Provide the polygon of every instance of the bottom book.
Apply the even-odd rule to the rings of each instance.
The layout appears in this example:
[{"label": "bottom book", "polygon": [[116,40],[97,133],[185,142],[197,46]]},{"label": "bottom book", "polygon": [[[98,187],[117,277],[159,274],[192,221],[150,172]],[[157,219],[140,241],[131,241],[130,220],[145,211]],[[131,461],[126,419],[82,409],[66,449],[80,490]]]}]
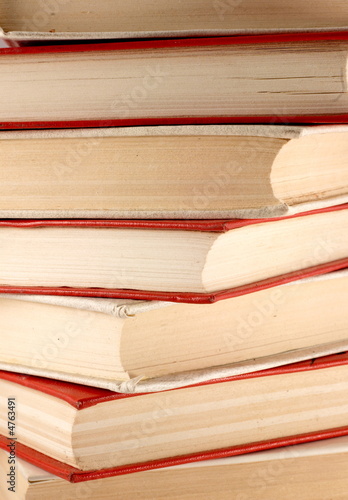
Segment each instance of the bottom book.
[{"label": "bottom book", "polygon": [[295,499],[308,500],[346,500],[348,488],[347,466],[348,458],[348,436],[287,447],[239,456],[224,458],[141,472],[134,474],[105,478],[85,483],[70,483],[23,460],[17,459],[15,473],[11,479],[9,475],[8,453],[0,450],[0,473],[2,477],[0,492],[2,500],[47,500],[73,500],[77,499],[120,500],[154,500],[158,499],[213,500],[291,500]]}]

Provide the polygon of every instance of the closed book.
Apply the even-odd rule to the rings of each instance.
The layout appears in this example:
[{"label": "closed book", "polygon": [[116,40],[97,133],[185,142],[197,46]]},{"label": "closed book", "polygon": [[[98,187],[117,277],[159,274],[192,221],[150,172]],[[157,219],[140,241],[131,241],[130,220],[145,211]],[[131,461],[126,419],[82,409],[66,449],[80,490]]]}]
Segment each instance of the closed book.
[{"label": "closed book", "polygon": [[306,277],[347,267],[348,215],[347,204],[281,218],[234,220],[30,220],[0,220],[0,259],[2,263],[0,274],[1,292],[91,296],[157,300],[207,302]]},{"label": "closed book", "polygon": [[346,269],[220,301],[215,304],[181,304],[172,302],[123,300],[17,294],[0,294],[0,369],[57,379],[122,392],[153,392],[265,369],[347,350],[348,312],[346,306],[348,298],[348,270]]},{"label": "closed book", "polygon": [[181,126],[134,127],[4,132],[0,132],[0,146],[3,162],[0,168],[0,218],[124,218],[149,219],[262,218],[289,215],[348,202],[348,170],[341,167],[348,162],[348,126],[216,125]]},{"label": "closed book", "polygon": [[345,353],[273,369],[174,390],[142,395],[124,395],[103,390],[1,371],[1,400],[3,408],[10,408],[12,417],[10,425],[5,411],[0,418],[1,439],[0,446],[5,449],[14,448],[16,455],[66,480],[77,482],[204,460],[242,454],[294,444],[347,435],[348,392],[347,388],[348,358]]},{"label": "closed book", "polygon": [[[336,499],[345,500],[348,483],[346,475],[346,465],[348,457],[348,437],[344,436],[329,439],[229,457],[197,462],[118,476],[113,476],[82,483],[70,483],[21,459],[16,460],[16,474],[12,476],[13,486],[3,481],[0,486],[1,498],[5,500],[17,499],[26,500],[48,498],[52,500],[74,500],[83,494],[85,498],[94,498],[98,495],[106,500],[159,500],[165,498],[176,500],[183,497],[189,500],[201,498],[227,499],[233,496],[239,500],[251,499],[256,500],[293,500],[294,496],[303,500],[327,500],[334,490]],[[0,456],[0,467],[3,477],[9,472],[8,455],[2,450]]]},{"label": "closed book", "polygon": [[346,122],[348,111],[347,78],[347,31],[330,32],[222,37],[169,39],[93,44],[84,44],[10,48],[0,51],[1,65],[0,81],[3,99],[0,115],[0,128],[38,128],[154,124],[255,122],[290,123]]},{"label": "closed book", "polygon": [[348,27],[348,10],[345,2],[338,0],[331,0],[329,9],[326,0],[301,2],[297,0],[294,5],[284,0],[263,0],[261,6],[258,0],[233,1],[229,0],[187,0],[183,2],[164,0],[129,0],[125,2],[118,0],[101,0],[97,3],[90,0],[85,0],[83,5],[77,0],[49,2],[43,3],[38,0],[2,0],[0,8],[1,22],[6,38],[22,41],[95,39],[148,37],[207,36],[246,33],[269,32],[301,30],[306,31],[319,31],[325,29],[343,29]]}]

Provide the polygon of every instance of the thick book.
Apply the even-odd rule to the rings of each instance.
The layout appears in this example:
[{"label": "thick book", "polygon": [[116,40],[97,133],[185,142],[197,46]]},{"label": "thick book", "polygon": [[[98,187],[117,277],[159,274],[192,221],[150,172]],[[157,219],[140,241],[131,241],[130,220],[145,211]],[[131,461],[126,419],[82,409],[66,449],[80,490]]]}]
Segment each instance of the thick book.
[{"label": "thick book", "polygon": [[189,125],[183,126],[131,127],[88,129],[0,132],[0,147],[3,165],[0,169],[0,218],[162,218],[259,218],[283,216],[348,202],[348,169],[343,167],[348,161],[348,126],[313,126],[309,127],[270,125]]},{"label": "thick book", "polygon": [[[17,459],[16,468],[11,478],[1,482],[0,491],[2,500],[10,500],[14,499],[27,500],[42,498],[53,500],[74,500],[81,497],[88,498],[103,498],[103,500],[114,500],[119,498],[123,500],[155,500],[184,498],[188,500],[207,499],[222,499],[235,498],[239,500],[292,500],[297,497],[303,500],[327,500],[335,491],[335,498],[345,500],[347,492],[348,482],[346,471],[348,456],[348,436],[344,436],[242,455],[191,463],[119,476],[109,477],[82,483],[70,483],[49,472],[37,467],[22,459]],[[10,469],[8,454],[0,450],[0,471],[4,478]]]},{"label": "thick book", "polygon": [[215,304],[178,304],[166,302],[31,295],[0,294],[0,369],[72,382],[122,392],[139,393],[160,391],[228,376],[251,372],[348,350],[347,330],[348,326],[348,269],[298,281],[286,285],[220,301]]},{"label": "thick book", "polygon": [[183,301],[211,301],[228,296],[233,296],[312,275],[347,267],[348,227],[348,205],[332,207],[281,218],[232,220],[0,220],[0,291],[13,293],[64,294],[156,300]]},{"label": "thick book", "polygon": [[151,40],[147,41],[12,48],[0,51],[1,63],[0,81],[3,101],[0,112],[0,127],[5,128],[71,127],[149,124],[208,123],[228,123],[232,121],[290,123],[347,122],[348,110],[347,73],[348,32],[333,32],[203,38]]},{"label": "thick book", "polygon": [[8,407],[15,416],[10,425],[5,411],[0,414],[1,447],[8,450],[11,445],[17,456],[71,482],[79,482],[186,463],[247,453],[294,444],[347,435],[348,381],[348,358],[346,353],[278,368],[169,391],[138,395],[125,395],[52,380],[20,375],[9,372],[0,372],[0,385],[3,408]]},{"label": "thick book", "polygon": [[319,31],[325,29],[343,29],[348,27],[348,9],[346,3],[339,0],[331,0],[330,5],[324,0],[290,3],[285,0],[263,0],[261,7],[259,0],[187,0],[183,2],[164,0],[129,0],[125,2],[121,0],[84,0],[83,4],[78,0],[42,2],[38,0],[2,0],[0,6],[1,25],[4,30],[3,36],[12,40],[71,40],[89,39],[169,37],[182,36],[206,36],[245,33],[270,32],[299,30],[308,31]]}]

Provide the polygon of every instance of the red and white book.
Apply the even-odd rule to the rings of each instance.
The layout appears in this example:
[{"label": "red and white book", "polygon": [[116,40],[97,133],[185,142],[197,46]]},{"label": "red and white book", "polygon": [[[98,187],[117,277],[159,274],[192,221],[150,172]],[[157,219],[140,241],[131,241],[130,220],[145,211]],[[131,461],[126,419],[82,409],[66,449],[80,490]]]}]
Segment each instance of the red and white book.
[{"label": "red and white book", "polygon": [[106,297],[203,303],[239,295],[347,267],[348,205],[340,205],[290,216],[270,219],[220,220],[19,220],[0,219],[0,291],[4,293],[18,293]]},{"label": "red and white book", "polygon": [[190,384],[253,372],[347,350],[348,311],[345,306],[348,299],[348,269],[297,281],[281,286],[263,289],[219,301],[215,304],[188,304],[158,301],[53,296],[49,295],[0,294],[0,369],[82,384],[117,391],[152,392],[180,387]]},{"label": "red and white book", "polygon": [[169,125],[163,126],[131,127],[0,132],[0,144],[2,159],[0,170],[0,218],[27,219],[203,219],[262,219],[290,215],[341,204],[348,202],[348,169],[343,166],[348,163],[348,127],[343,125],[317,126],[243,125]]},{"label": "red and white book", "polygon": [[273,34],[225,37],[168,39],[109,43],[41,46],[10,48],[0,51],[1,63],[0,81],[3,101],[0,112],[0,126],[4,129],[107,126],[164,124],[225,123],[237,122],[258,123],[346,123],[348,113],[347,76],[348,31]]},{"label": "red and white book", "polygon": [[[98,495],[107,500],[118,498],[125,500],[152,500],[166,498],[173,500],[182,497],[191,500],[199,498],[228,498],[234,495],[241,500],[248,498],[274,500],[293,500],[294,496],[303,500],[327,500],[333,491],[343,499],[346,494],[348,483],[346,468],[348,453],[348,436],[340,437],[228,457],[190,463],[129,474],[108,477],[81,483],[71,483],[24,460],[16,458],[16,473],[13,477],[14,488],[4,482],[0,483],[0,491],[3,499],[15,497],[12,489],[10,493],[5,490],[11,488],[22,493],[20,499],[25,500],[41,495],[51,500],[74,499],[83,494],[88,497]],[[8,453],[0,450],[0,468],[3,478],[9,472]]]},{"label": "red and white book", "polygon": [[347,435],[348,387],[348,359],[346,353],[242,376],[229,378],[175,390],[141,395],[127,395],[44,379],[4,372],[0,374],[1,397],[4,405],[10,405],[15,416],[15,425],[8,427],[7,413],[3,411],[0,417],[1,438],[0,447],[7,450],[12,446],[17,456],[57,476],[72,482],[80,482],[206,460],[244,454],[274,448]]}]

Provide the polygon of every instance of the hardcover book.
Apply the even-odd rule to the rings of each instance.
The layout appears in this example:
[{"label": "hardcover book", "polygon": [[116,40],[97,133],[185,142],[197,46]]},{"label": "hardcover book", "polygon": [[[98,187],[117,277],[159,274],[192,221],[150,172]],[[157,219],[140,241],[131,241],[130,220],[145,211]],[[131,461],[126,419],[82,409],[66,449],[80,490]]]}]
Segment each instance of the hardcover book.
[{"label": "hardcover book", "polygon": [[348,221],[347,204],[282,218],[243,220],[27,220],[0,220],[0,259],[2,263],[0,274],[1,292],[67,294],[155,300],[183,301],[210,300],[235,295],[312,275],[347,267]]},{"label": "hardcover book", "polygon": [[348,169],[341,166],[348,162],[348,126],[315,127],[244,125],[192,125],[188,126],[169,126],[4,132],[0,133],[0,149],[3,163],[0,169],[0,217],[17,218],[162,218],[262,218],[288,215],[348,202]]},{"label": "hardcover book", "polygon": [[0,294],[0,369],[41,376],[123,392],[153,392],[255,371],[342,351],[348,349],[347,329],[348,325],[348,271],[344,270],[225,300],[212,304],[178,304],[166,302],[31,295]]},{"label": "hardcover book", "polygon": [[256,122],[293,123],[346,122],[348,114],[347,71],[348,32],[329,32],[252,36],[153,40],[95,44],[59,45],[39,47],[8,48],[0,52],[0,80],[3,102],[0,112],[0,123],[2,128],[70,127],[151,124]]},{"label": "hardcover book", "polygon": [[9,436],[7,413],[1,412],[0,429],[3,435],[0,440],[0,447],[7,449],[16,434],[16,455],[64,479],[77,482],[192,462],[241,454],[294,444],[347,435],[348,381],[347,354],[342,354],[237,377],[217,380],[213,382],[169,391],[139,395],[122,395],[108,391],[1,371],[0,391],[2,407],[7,407],[9,398],[13,401],[16,418],[14,432]]},{"label": "hardcover book", "polygon": [[0,15],[5,37],[12,40],[39,40],[94,39],[178,36],[206,36],[245,33],[301,30],[306,31],[328,29],[340,29],[348,27],[348,10],[345,2],[338,0],[331,0],[329,9],[326,0],[308,0],[304,3],[299,0],[290,3],[284,0],[246,0],[241,1],[221,0],[187,0],[183,2],[164,0],[130,0],[126,2],[119,0],[84,0],[83,4],[77,0],[50,2],[15,0],[2,0],[0,4]]},{"label": "hardcover book", "polygon": [[[230,498],[233,494],[239,500],[250,498],[254,500],[291,500],[295,497],[304,500],[327,500],[334,490],[337,499],[344,500],[348,485],[346,466],[348,455],[348,437],[344,436],[325,440],[230,457],[194,462],[186,464],[118,476],[114,476],[82,483],[70,483],[21,459],[16,459],[15,494],[7,489],[4,480],[0,485],[1,499],[6,500],[18,499],[29,500],[44,498],[52,500],[75,500],[83,495],[88,498],[93,498],[97,495],[104,500],[153,500],[166,498],[173,500],[180,498],[195,500],[199,498],[222,499]],[[7,453],[0,451],[0,470],[4,478],[8,472]]]}]

